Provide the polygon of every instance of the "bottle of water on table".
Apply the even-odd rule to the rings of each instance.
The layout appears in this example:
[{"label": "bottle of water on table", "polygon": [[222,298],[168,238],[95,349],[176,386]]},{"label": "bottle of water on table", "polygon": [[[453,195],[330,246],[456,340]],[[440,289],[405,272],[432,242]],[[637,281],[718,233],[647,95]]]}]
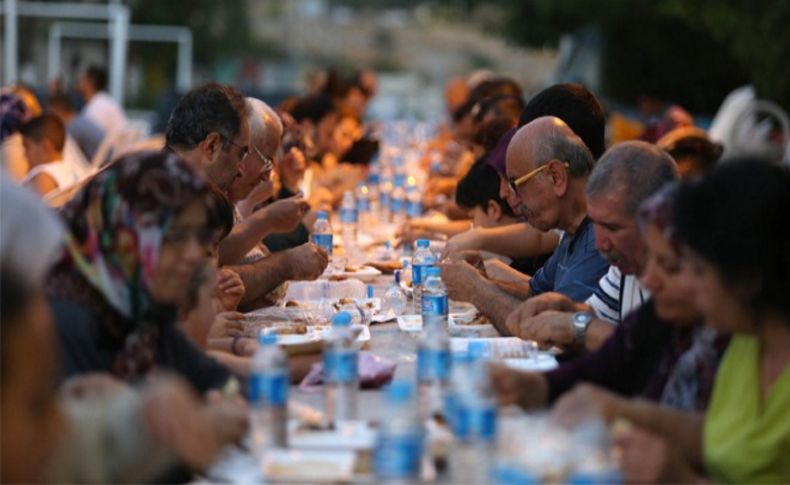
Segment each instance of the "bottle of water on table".
[{"label": "bottle of water on table", "polygon": [[400,270],[396,270],[394,276],[393,284],[388,287],[384,294],[382,301],[382,311],[385,313],[391,311],[395,317],[402,315],[406,306],[406,298],[400,285],[402,272]]},{"label": "bottle of water on table", "polygon": [[371,223],[371,199],[369,187],[364,183],[360,182],[357,187],[356,194],[356,206],[358,214],[358,222],[362,230],[369,227]]},{"label": "bottle of water on table", "polygon": [[396,174],[394,178],[394,187],[391,193],[390,204],[390,209],[392,220],[392,222],[399,226],[403,224],[406,220],[405,214],[406,204],[406,193],[404,187],[406,179],[404,174]]},{"label": "bottle of water on table", "polygon": [[494,456],[496,436],[497,408],[487,369],[487,360],[484,356],[486,352],[479,352],[470,345],[467,372],[462,375],[454,376],[452,394],[453,406],[451,420],[455,441],[453,447],[450,466],[451,478],[454,482],[477,483],[489,483]]},{"label": "bottle of water on table", "polygon": [[418,342],[417,361],[417,378],[420,390],[420,408],[422,417],[426,419],[435,414],[442,413],[446,398],[451,369],[450,340],[446,330],[440,326],[425,326]]},{"label": "bottle of water on table", "polygon": [[419,481],[421,464],[424,446],[424,432],[423,423],[419,416],[415,400],[415,395],[413,385],[406,381],[399,380],[392,383],[386,392],[381,424],[373,455],[373,468],[377,479],[386,483],[415,483]]},{"label": "bottle of water on table", "polygon": [[341,422],[355,420],[357,415],[357,398],[359,382],[358,377],[358,352],[354,346],[354,337],[351,326],[352,317],[349,312],[341,311],[334,315],[332,319],[332,328],[329,340],[325,345],[323,353],[325,400],[325,413],[328,420],[336,424]]},{"label": "bottle of water on table", "polygon": [[333,233],[328,214],[326,211],[317,211],[317,218],[313,226],[311,241],[318,246],[322,248],[331,256],[333,248]]},{"label": "bottle of water on table", "polygon": [[260,346],[252,361],[249,388],[249,402],[252,409],[252,427],[254,448],[259,452],[263,452],[269,448],[283,448],[287,446],[287,406],[289,383],[289,373],[286,354],[277,346],[277,335],[262,332],[259,338]]},{"label": "bottle of water on table", "polygon": [[415,310],[416,315],[421,313],[422,291],[427,268],[436,265],[435,257],[430,250],[430,241],[426,239],[418,239],[416,242],[416,248],[412,257],[412,284]]},{"label": "bottle of water on table", "polygon": [[409,185],[406,191],[406,212],[409,218],[417,218],[421,217],[423,212],[422,197],[416,185]]},{"label": "bottle of water on table", "polygon": [[358,214],[356,203],[353,193],[348,189],[343,195],[340,208],[340,218],[343,243],[346,248],[352,248],[356,246],[357,242],[357,236]]},{"label": "bottle of water on table", "polygon": [[448,328],[449,303],[447,290],[441,279],[441,269],[435,266],[429,266],[421,270],[421,275],[423,279],[420,304],[423,327],[424,330],[435,328],[439,328],[446,332]]}]

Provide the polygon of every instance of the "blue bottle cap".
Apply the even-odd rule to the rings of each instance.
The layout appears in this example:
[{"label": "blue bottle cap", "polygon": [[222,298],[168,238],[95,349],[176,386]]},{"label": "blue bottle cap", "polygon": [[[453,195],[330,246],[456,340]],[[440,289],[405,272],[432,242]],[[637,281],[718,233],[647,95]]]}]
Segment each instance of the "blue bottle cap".
[{"label": "blue bottle cap", "polygon": [[262,346],[268,346],[277,344],[277,334],[264,329],[259,335],[258,343]]},{"label": "blue bottle cap", "polygon": [[416,240],[416,246],[419,248],[429,248],[430,246],[430,241],[427,239],[420,239]]},{"label": "blue bottle cap", "polygon": [[414,396],[414,388],[412,384],[405,380],[396,380],[391,383],[387,390],[386,395],[387,399],[391,402],[400,402],[398,403],[408,402]]},{"label": "blue bottle cap", "polygon": [[371,298],[372,300],[374,293],[374,288],[372,284],[368,284],[367,287],[367,298]]},{"label": "blue bottle cap", "polygon": [[317,219],[321,219],[328,220],[328,212],[326,211],[317,211]]},{"label": "blue bottle cap", "polygon": [[441,269],[437,267],[433,266],[427,268],[426,272],[426,276],[429,277],[441,277]]},{"label": "blue bottle cap", "polygon": [[395,270],[394,275],[396,284],[400,284],[401,280],[401,270]]},{"label": "blue bottle cap", "polygon": [[349,312],[345,311],[341,311],[334,315],[332,319],[332,326],[339,326],[343,327],[346,326],[350,326],[352,321],[352,316]]}]

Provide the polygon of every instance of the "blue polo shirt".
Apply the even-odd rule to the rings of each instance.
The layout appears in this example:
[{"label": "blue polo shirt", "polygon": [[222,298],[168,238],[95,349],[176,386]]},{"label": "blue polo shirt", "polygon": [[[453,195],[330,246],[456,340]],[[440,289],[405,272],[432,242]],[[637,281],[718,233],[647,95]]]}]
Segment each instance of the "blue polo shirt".
[{"label": "blue polo shirt", "polygon": [[574,236],[563,234],[559,244],[544,266],[537,271],[530,281],[530,285],[533,295],[551,291],[559,292],[578,302],[583,302],[594,292],[600,279],[608,270],[609,264],[595,248],[594,227],[589,218],[585,217]]}]

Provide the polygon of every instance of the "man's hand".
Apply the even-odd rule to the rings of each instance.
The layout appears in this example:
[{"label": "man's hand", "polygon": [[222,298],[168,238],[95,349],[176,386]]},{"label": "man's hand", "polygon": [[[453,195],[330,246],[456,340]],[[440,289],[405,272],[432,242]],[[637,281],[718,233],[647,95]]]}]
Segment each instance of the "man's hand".
[{"label": "man's hand", "polygon": [[442,257],[452,257],[453,253],[469,250],[482,250],[482,239],[479,230],[475,229],[470,229],[470,230],[457,234],[449,239],[442,254]]},{"label": "man's hand", "polygon": [[526,320],[513,320],[509,317],[507,321],[507,326],[513,335],[526,340],[532,340],[536,341],[541,349],[546,349],[556,346],[564,348],[574,347],[576,331],[571,321],[571,314],[552,310],[548,310]]},{"label": "man's hand", "polygon": [[555,403],[552,414],[552,419],[559,424],[567,428],[574,428],[586,420],[600,418],[609,423],[618,417],[618,410],[623,401],[623,399],[608,391],[590,384],[583,383],[576,386],[570,391],[566,393]]},{"label": "man's hand", "polygon": [[232,270],[227,268],[220,268],[217,275],[217,281],[215,295],[223,309],[226,311],[234,311],[236,310],[246,291],[244,284],[239,274]]},{"label": "man's hand", "polygon": [[546,292],[528,299],[519,305],[511,314],[508,318],[506,323],[508,328],[513,335],[518,335],[518,329],[521,323],[526,321],[547,310],[553,310],[565,312],[571,312],[575,311],[575,303],[569,298],[562,294],[554,292]]},{"label": "man's hand", "polygon": [[441,264],[441,278],[447,288],[449,297],[454,300],[470,302],[474,297],[476,290],[480,285],[485,283],[484,278],[480,271],[465,261],[460,261]]},{"label": "man's hand", "polygon": [[217,314],[208,333],[208,339],[232,337],[243,335],[244,327],[242,322],[245,318],[244,314],[233,311]]},{"label": "man's hand", "polygon": [[294,231],[298,226],[305,214],[310,209],[308,204],[301,196],[296,196],[279,200],[269,205],[264,209],[266,222],[271,231],[277,233],[286,233]]},{"label": "man's hand", "polygon": [[329,260],[328,255],[325,250],[312,243],[306,243],[297,247],[287,251],[289,269],[291,272],[290,279],[295,280],[312,280],[318,278],[325,270]]},{"label": "man's hand", "polygon": [[546,405],[547,395],[546,379],[539,373],[527,372],[510,368],[499,364],[489,364],[489,371],[490,379],[498,401],[501,406],[518,405],[526,409]]},{"label": "man's hand", "polygon": [[698,483],[706,481],[694,471],[686,459],[662,437],[643,430],[633,428],[626,424],[618,429],[616,425],[613,441],[618,454],[624,483]]}]

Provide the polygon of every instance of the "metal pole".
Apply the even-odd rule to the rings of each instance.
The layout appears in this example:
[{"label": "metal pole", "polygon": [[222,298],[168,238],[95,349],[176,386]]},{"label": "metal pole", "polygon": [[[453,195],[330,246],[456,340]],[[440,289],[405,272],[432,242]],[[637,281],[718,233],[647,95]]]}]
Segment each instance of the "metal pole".
[{"label": "metal pole", "polygon": [[128,8],[120,5],[112,5],[111,10],[113,18],[112,25],[113,32],[111,44],[110,69],[109,77],[110,85],[110,93],[122,107],[124,103],[124,84],[126,61],[126,57],[128,44],[129,12]]},{"label": "metal pole", "polygon": [[190,29],[184,29],[179,37],[179,42],[176,85],[177,89],[180,93],[186,93],[192,86],[192,60],[193,38]]},{"label": "metal pole", "polygon": [[18,15],[17,4],[17,0],[5,0],[4,6],[5,28],[4,51],[5,64],[4,68],[5,72],[5,84],[10,85],[16,82],[18,78],[17,68],[18,66],[18,50],[17,43],[18,39],[17,28]]}]

